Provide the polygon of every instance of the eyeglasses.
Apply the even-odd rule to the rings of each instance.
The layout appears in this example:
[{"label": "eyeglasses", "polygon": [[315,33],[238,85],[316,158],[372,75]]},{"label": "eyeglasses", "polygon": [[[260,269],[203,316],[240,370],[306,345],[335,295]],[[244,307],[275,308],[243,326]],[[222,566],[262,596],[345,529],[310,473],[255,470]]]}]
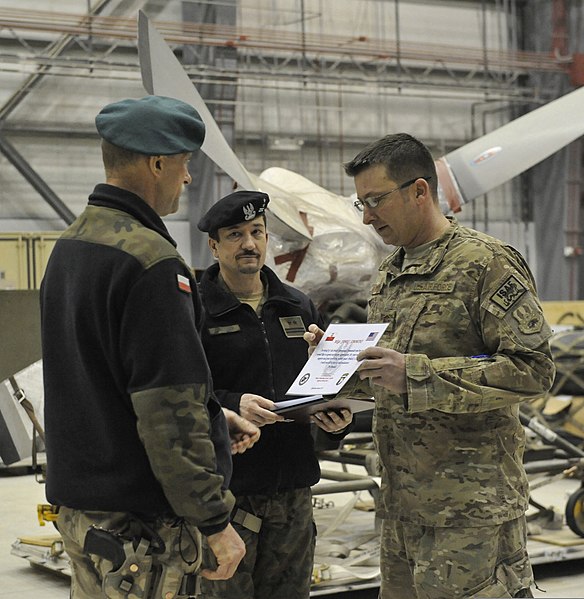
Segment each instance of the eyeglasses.
[{"label": "eyeglasses", "polygon": [[428,176],[426,177],[417,177],[413,179],[409,180],[397,187],[376,197],[368,198],[362,200],[358,199],[353,203],[358,210],[363,212],[365,203],[369,208],[373,209],[377,208],[381,201],[388,196],[397,191],[402,190],[410,186],[416,182],[420,178],[428,181],[433,177]]}]

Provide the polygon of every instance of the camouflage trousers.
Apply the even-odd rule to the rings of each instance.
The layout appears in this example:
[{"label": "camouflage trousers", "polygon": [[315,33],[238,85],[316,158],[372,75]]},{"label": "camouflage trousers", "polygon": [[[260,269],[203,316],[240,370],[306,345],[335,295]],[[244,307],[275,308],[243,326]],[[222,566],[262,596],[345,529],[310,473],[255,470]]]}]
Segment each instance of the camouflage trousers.
[{"label": "camouflage trousers", "polygon": [[[305,488],[283,492],[272,496],[259,495],[238,497],[233,511],[242,510],[261,518],[261,529],[257,533],[235,522],[231,522],[246,544],[246,554],[233,577],[226,581],[212,581],[201,579],[202,596],[206,599],[305,599],[309,598],[316,537],[316,530],[313,518],[311,488]],[[206,548],[203,540],[204,553],[203,564],[214,569],[214,558]]]},{"label": "camouflage trousers", "polygon": [[383,520],[381,534],[381,576],[382,580],[379,599],[452,599],[533,597],[530,588],[534,580],[526,549],[527,535],[526,521],[523,517],[500,525],[480,527],[430,527],[407,524],[391,520]]},{"label": "camouflage trousers", "polygon": [[[191,595],[180,593],[186,580],[184,574],[192,574],[199,568],[201,560],[201,536],[196,528],[175,517],[161,518],[145,521],[139,520],[131,514],[122,512],[83,511],[60,507],[57,523],[58,529],[63,539],[65,549],[70,559],[72,575],[71,590],[71,599],[95,599],[101,597],[112,599],[151,599],[165,597],[177,599]],[[112,532],[123,544],[124,562],[115,569],[111,560],[83,551],[87,530],[92,526]]]}]

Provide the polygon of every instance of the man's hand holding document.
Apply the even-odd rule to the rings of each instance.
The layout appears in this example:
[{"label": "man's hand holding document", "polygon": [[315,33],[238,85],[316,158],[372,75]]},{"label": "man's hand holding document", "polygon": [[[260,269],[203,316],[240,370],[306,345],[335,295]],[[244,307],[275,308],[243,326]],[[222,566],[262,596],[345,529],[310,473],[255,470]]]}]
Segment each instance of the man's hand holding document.
[{"label": "man's hand holding document", "polygon": [[287,418],[299,420],[308,420],[311,414],[324,411],[338,411],[344,408],[350,409],[353,413],[374,408],[373,397],[347,398],[323,397],[337,395],[358,367],[357,355],[364,349],[376,345],[388,324],[331,324],[323,334],[307,362],[287,392],[287,396],[301,396],[276,403],[275,411]]}]

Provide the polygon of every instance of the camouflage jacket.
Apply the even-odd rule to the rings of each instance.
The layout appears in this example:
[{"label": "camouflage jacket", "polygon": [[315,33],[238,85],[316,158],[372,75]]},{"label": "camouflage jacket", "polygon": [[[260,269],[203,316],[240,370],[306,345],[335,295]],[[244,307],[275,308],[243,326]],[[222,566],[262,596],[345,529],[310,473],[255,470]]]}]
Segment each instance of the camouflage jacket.
[{"label": "camouflage jacket", "polygon": [[221,408],[210,394],[210,375],[197,329],[201,308],[194,279],[159,216],[140,198],[115,186],[97,185],[85,210],[63,234],[50,256],[41,291],[42,333],[47,461],[47,498],[53,503],[83,510],[132,512],[148,515],[174,513],[199,526],[206,535],[226,527],[234,498],[225,488],[231,467],[227,433]]},{"label": "camouflage jacket", "polygon": [[407,393],[399,397],[375,385],[374,436],[382,464],[383,517],[435,526],[479,526],[500,523],[521,516],[527,507],[528,485],[522,463],[525,435],[518,418],[518,403],[542,395],[552,385],[554,370],[548,342],[551,332],[543,316],[528,267],[517,251],[493,238],[464,227],[451,218],[451,226],[424,255],[422,261],[402,271],[403,249],[398,249],[382,262],[372,289],[367,320],[390,323],[379,345],[406,354]]}]

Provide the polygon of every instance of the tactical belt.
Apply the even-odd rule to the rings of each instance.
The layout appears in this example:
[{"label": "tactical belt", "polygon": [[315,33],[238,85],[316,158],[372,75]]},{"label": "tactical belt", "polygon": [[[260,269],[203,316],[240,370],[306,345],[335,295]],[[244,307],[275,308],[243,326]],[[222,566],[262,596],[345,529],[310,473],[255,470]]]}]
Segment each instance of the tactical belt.
[{"label": "tactical belt", "polygon": [[237,510],[232,520],[255,533],[259,533],[262,525],[262,519],[252,514],[241,509],[237,509]]}]

